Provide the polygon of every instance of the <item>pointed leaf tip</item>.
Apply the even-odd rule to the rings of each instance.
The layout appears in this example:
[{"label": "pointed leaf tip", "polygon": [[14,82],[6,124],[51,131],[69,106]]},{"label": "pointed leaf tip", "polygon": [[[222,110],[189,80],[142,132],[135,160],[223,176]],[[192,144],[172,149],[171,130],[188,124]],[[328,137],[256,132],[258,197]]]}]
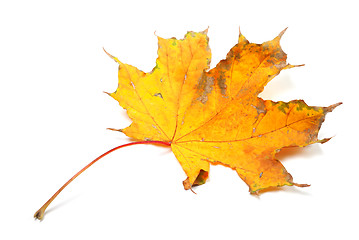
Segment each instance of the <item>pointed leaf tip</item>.
[{"label": "pointed leaf tip", "polygon": [[107,130],[115,131],[122,132],[123,132],[123,129],[107,128]]},{"label": "pointed leaf tip", "polygon": [[103,46],[103,51],[111,58],[116,62],[119,64],[121,64],[121,62],[117,59],[119,58],[115,57],[109,53],[104,49],[104,48]]},{"label": "pointed leaf tip", "polygon": [[286,68],[283,68],[283,70],[286,69],[291,69],[292,68],[305,66],[305,64],[301,64],[297,65],[288,64],[284,67]]},{"label": "pointed leaf tip", "polygon": [[288,28],[287,26],[285,29],[281,31],[277,37],[280,39],[284,34]]},{"label": "pointed leaf tip", "polygon": [[300,184],[292,182],[293,185],[299,187],[309,187],[312,185],[308,184]]},{"label": "pointed leaf tip", "polygon": [[326,138],[316,141],[319,143],[323,144],[327,142],[333,138],[331,137],[327,138]]},{"label": "pointed leaf tip", "polygon": [[241,30],[239,26],[239,32],[238,43],[244,42],[248,42],[248,41],[244,36],[241,31]]},{"label": "pointed leaf tip", "polygon": [[113,58],[113,56],[106,51],[104,47],[103,46],[103,51],[111,58]]},{"label": "pointed leaf tip", "polygon": [[209,26],[205,29],[205,30],[200,33],[207,35],[208,34]]},{"label": "pointed leaf tip", "polygon": [[336,107],[344,103],[340,102],[339,102],[337,103],[324,108],[325,110],[325,112],[329,112],[333,111]]},{"label": "pointed leaf tip", "polygon": [[279,43],[282,37],[286,31],[288,27],[286,28],[279,33],[272,41]]}]

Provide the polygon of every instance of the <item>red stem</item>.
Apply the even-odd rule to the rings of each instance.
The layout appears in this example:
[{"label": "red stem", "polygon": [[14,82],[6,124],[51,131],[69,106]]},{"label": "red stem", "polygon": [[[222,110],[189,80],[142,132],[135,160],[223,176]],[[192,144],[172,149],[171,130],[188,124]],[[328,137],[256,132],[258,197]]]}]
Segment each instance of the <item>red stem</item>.
[{"label": "red stem", "polygon": [[99,160],[107,155],[112,152],[124,147],[135,145],[144,144],[158,144],[162,145],[171,146],[171,143],[160,141],[141,141],[137,142],[133,142],[118,146],[106,152],[92,161],[78,172],[63,185],[46,203],[33,215],[37,219],[42,220],[46,209],[50,204],[64,188],[68,185],[77,177],[87,169]]}]

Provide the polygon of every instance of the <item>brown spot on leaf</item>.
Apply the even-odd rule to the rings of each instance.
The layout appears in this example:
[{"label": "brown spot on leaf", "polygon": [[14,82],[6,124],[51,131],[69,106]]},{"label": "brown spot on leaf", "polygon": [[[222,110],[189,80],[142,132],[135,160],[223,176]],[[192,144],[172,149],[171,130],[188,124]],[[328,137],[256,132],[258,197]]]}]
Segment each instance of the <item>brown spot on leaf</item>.
[{"label": "brown spot on leaf", "polygon": [[221,74],[220,75],[218,81],[217,79],[217,84],[221,91],[222,96],[223,95],[227,95],[226,94],[227,85],[225,84],[226,80],[226,78],[225,78],[223,73]]},{"label": "brown spot on leaf", "polygon": [[204,104],[208,101],[208,94],[210,94],[213,89],[214,82],[214,78],[213,77],[209,77],[205,74],[202,74],[201,78],[198,85],[198,88],[201,92],[200,96],[196,99]]}]

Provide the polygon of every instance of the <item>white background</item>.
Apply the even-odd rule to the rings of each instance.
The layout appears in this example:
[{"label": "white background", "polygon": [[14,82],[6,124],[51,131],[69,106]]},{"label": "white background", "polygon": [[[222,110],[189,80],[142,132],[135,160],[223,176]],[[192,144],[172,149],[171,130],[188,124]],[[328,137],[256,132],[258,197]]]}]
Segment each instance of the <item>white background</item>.
[{"label": "white background", "polygon": [[[358,27],[357,6],[355,1],[174,1],[1,1],[0,8],[0,207],[0,239],[275,239],[357,239],[358,205],[357,107],[358,91]],[[50,206],[42,222],[33,219],[34,212],[69,178],[89,162],[111,148],[129,142],[128,138],[120,133],[108,131],[106,127],[123,128],[130,124],[123,109],[102,91],[113,92],[117,86],[117,64],[103,52],[102,47],[122,61],[136,66],[146,72],[154,68],[157,49],[157,36],[182,38],[187,30],[202,31],[209,27],[210,46],[213,54],[211,68],[217,64],[237,41],[239,27],[249,41],[259,43],[273,39],[284,27],[289,27],[282,39],[282,46],[291,64],[305,64],[307,66],[284,71],[271,82],[260,96],[265,99],[280,100],[304,99],[309,105],[326,106],[342,101],[344,104],[328,115],[318,137],[334,137],[330,142],[283,153],[278,156],[297,182],[312,184],[309,188],[288,187],[278,191],[264,193],[258,197],[251,196],[245,183],[230,169],[219,166],[212,167],[209,183],[195,189],[197,195],[183,189],[182,182],[186,177],[170,149],[154,146],[133,146],[115,152],[98,162],[66,188]]]}]

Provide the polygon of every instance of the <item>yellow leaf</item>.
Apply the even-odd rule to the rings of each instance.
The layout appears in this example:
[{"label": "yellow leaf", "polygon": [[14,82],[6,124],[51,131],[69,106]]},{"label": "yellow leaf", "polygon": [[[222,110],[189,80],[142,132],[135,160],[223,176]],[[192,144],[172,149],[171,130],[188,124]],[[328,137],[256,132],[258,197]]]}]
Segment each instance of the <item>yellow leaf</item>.
[{"label": "yellow leaf", "polygon": [[286,63],[286,55],[281,48],[279,43],[284,31],[272,40],[261,44],[250,43],[241,33],[238,42],[228,53],[226,59],[219,62],[215,68],[208,70],[211,57],[211,53],[208,44],[207,30],[203,32],[188,32],[182,40],[158,38],[158,57],[154,68],[150,73],[145,73],[132,66],[122,63],[116,58],[110,55],[119,65],[119,81],[117,90],[110,94],[126,110],[133,123],[121,131],[130,137],[139,141],[161,141],[170,144],[173,152],[188,177],[184,182],[185,189],[205,183],[208,176],[209,164],[221,164],[233,169],[248,185],[252,193],[271,187],[287,185],[307,186],[294,183],[292,177],[274,156],[282,147],[303,146],[314,143],[328,141],[317,139],[317,135],[326,113],[331,111],[341,103],[326,107],[310,107],[302,99],[288,102],[275,102],[257,97],[266,84],[284,69],[288,69],[297,66]]}]

